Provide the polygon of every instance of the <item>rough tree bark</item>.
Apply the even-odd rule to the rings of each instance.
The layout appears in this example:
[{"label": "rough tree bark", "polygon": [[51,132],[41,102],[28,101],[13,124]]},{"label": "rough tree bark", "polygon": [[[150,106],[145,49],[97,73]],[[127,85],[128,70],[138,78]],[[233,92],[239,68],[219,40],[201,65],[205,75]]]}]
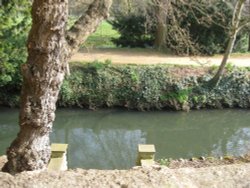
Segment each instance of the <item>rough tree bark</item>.
[{"label": "rough tree bark", "polygon": [[32,13],[33,22],[31,30],[29,34],[27,45],[28,51],[28,56],[27,63],[22,66],[23,83],[21,95],[21,102],[19,120],[20,130],[16,138],[8,149],[7,152],[8,161],[3,168],[5,172],[16,173],[24,171],[40,170],[46,168],[50,157],[50,151],[49,134],[52,129],[53,122],[55,118],[56,102],[58,98],[59,90],[65,75],[68,71],[68,61],[72,54],[78,50],[80,44],[85,41],[88,36],[94,31],[100,22],[108,16],[108,11],[111,4],[111,0],[96,0],[90,5],[88,9],[72,27],[69,31],[66,31],[66,26],[68,15],[68,0],[33,0]]},{"label": "rough tree bark", "polygon": [[235,6],[235,7],[232,20],[232,25],[230,29],[230,38],[228,42],[227,47],[225,52],[221,63],[215,75],[209,82],[210,87],[215,87],[219,82],[223,73],[228,60],[232,52],[233,48],[236,38],[237,34],[241,28],[240,25],[241,17],[243,8],[246,1],[247,0],[238,0]]},{"label": "rough tree bark", "polygon": [[[250,52],[250,31],[248,32],[248,52]],[[248,17],[250,17],[250,0],[248,0],[248,5],[247,5],[248,7],[247,8],[248,8]],[[250,19],[250,18],[249,18]]]},{"label": "rough tree bark", "polygon": [[248,52],[250,52],[250,31],[248,34]]}]

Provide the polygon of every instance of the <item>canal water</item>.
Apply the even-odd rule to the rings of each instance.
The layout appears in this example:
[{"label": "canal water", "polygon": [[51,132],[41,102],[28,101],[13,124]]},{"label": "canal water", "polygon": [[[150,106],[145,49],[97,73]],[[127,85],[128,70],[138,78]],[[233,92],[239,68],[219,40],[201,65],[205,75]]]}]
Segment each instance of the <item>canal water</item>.
[{"label": "canal water", "polygon": [[[110,110],[105,110],[91,111],[79,109],[59,109],[56,114],[56,119],[51,137],[51,141],[55,143],[68,143],[68,161],[70,169],[79,167],[87,169],[93,168],[98,169],[126,169],[135,165],[138,144],[154,144],[157,150],[156,159],[167,158],[190,158],[194,156],[212,156],[233,155],[237,156],[245,154],[250,151],[250,110],[210,110],[192,111],[188,113],[182,112],[142,112],[119,110],[114,109]],[[17,124],[18,118],[18,110],[14,109],[0,108],[0,155],[4,154],[7,147],[16,135],[18,128]]]}]

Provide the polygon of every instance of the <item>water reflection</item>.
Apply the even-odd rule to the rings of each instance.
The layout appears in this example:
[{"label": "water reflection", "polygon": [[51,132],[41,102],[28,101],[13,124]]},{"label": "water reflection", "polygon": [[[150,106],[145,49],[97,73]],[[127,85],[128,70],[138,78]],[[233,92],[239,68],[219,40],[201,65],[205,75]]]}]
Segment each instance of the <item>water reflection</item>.
[{"label": "water reflection", "polygon": [[[240,110],[233,110],[193,111],[189,113],[179,112],[136,112],[116,110],[101,110],[96,112],[72,109],[62,109],[57,112],[57,116],[53,132],[51,136],[53,142],[69,143],[68,157],[70,167],[94,168],[105,169],[122,169],[131,167],[135,164],[137,145],[140,143],[152,143],[156,145],[157,153],[157,158],[173,157],[172,158],[199,156],[239,155],[247,153],[250,149],[250,111]],[[0,152],[3,153],[4,149],[13,138],[16,133],[16,120],[17,114],[15,111],[6,113],[4,109],[0,109],[0,139],[1,143]]]},{"label": "water reflection", "polygon": [[74,111],[64,115],[65,111],[58,112],[57,120],[55,124],[55,130],[52,134],[52,138],[56,141],[69,143],[69,151],[70,155],[68,155],[70,165],[78,168],[80,163],[85,168],[102,168],[100,169],[128,168],[134,166],[137,152],[137,145],[140,143],[146,143],[146,132],[134,127],[133,128],[134,122],[129,121],[124,125],[124,121],[121,117],[123,113],[121,113],[114,111],[102,111],[94,112],[73,110]]},{"label": "water reflection", "polygon": [[232,155],[238,155],[240,153],[246,153],[250,152],[250,128],[244,128],[237,130],[228,140],[228,141],[226,145],[226,149],[228,152],[229,150]]}]

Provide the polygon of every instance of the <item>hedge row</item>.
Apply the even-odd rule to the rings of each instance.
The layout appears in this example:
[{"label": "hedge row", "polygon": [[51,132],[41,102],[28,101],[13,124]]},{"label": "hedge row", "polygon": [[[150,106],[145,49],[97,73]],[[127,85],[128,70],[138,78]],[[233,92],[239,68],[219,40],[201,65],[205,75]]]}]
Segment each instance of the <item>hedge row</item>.
[{"label": "hedge row", "polygon": [[[58,106],[69,107],[80,107],[93,109],[107,107],[124,107],[129,109],[144,110],[159,110],[163,109],[184,110],[206,108],[216,108],[231,107],[250,108],[250,84],[249,71],[246,69],[236,69],[229,67],[227,72],[222,79],[220,83],[216,88],[210,89],[206,87],[206,83],[211,77],[213,72],[212,69],[204,74],[197,76],[192,75],[188,76],[177,75],[176,71],[186,69],[182,67],[178,67],[161,65],[140,66],[130,65],[113,65],[108,62],[105,63],[97,62],[85,64],[74,64],[71,69],[71,76],[66,78],[62,86],[58,102]],[[13,106],[18,104],[19,96],[18,92],[10,92],[0,91],[0,104],[11,105]],[[198,69],[194,67],[191,69]]]},{"label": "hedge row", "polygon": [[[144,110],[164,109],[183,110],[188,110],[191,108],[210,108],[237,107],[246,108],[250,107],[250,84],[249,73],[247,69],[235,69],[228,65],[228,72],[222,79],[220,83],[216,88],[212,89],[206,87],[206,82],[211,78],[213,71],[211,70],[200,76],[186,76],[176,75],[176,70],[184,68],[180,67],[158,65],[150,66],[116,65],[112,65],[108,63],[103,63],[95,62],[87,64],[73,67],[71,76],[66,79],[62,87],[58,104],[60,106],[76,106],[93,109],[104,107],[123,107],[131,109]],[[194,67],[192,69],[198,69]]]}]

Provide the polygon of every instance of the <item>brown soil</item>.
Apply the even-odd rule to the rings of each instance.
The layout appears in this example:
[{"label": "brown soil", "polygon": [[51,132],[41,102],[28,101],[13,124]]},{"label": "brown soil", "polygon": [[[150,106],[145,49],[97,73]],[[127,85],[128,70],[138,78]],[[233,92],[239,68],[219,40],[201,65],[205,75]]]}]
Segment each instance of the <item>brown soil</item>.
[{"label": "brown soil", "polygon": [[195,158],[187,159],[169,160],[166,161],[166,165],[170,168],[173,169],[190,167],[195,168],[211,167],[213,166],[228,165],[237,164],[250,163],[250,154],[239,157],[227,156],[219,158],[210,157],[204,158],[206,157]]},{"label": "brown soil", "polygon": [[211,69],[208,67],[203,67],[199,66],[198,68],[198,66],[194,68],[195,67],[187,66],[179,66],[177,67],[171,67],[170,72],[171,70],[171,76],[173,76],[175,78],[183,78],[192,76],[196,76],[198,77],[204,75],[209,72],[211,72]]},{"label": "brown soil", "polygon": [[2,168],[7,161],[7,157],[5,156],[0,156],[0,169],[2,169]]},{"label": "brown soil", "polygon": [[[112,63],[119,64],[165,64],[188,65],[193,65],[204,66],[219,65],[221,61],[222,57],[221,55],[205,57],[206,56],[192,56],[188,57],[182,56],[173,56],[158,52],[154,50],[150,49],[86,49],[76,54],[72,57],[71,61],[83,61],[90,62],[95,60],[104,61],[108,59],[112,61]],[[238,66],[250,66],[250,54],[246,54],[244,55],[233,55],[228,61]]]},{"label": "brown soil", "polygon": [[[59,188],[64,187],[73,188],[77,187],[104,188],[148,188],[153,187],[158,188],[165,187],[190,187],[194,188],[203,187],[226,187],[224,188],[233,187],[250,187],[250,163],[239,164],[243,162],[242,159],[233,162],[232,158],[228,158],[223,160],[215,160],[218,161],[226,161],[231,160],[229,163],[238,163],[236,164],[226,165],[212,166],[204,168],[204,164],[198,168],[191,168],[194,167],[198,167],[193,162],[205,164],[208,159],[202,160],[194,160],[190,162],[184,160],[172,161],[175,169],[171,169],[166,167],[157,165],[149,167],[135,167],[129,170],[88,170],[80,169],[70,170],[63,172],[48,171],[36,172],[25,172],[12,176],[6,173],[0,172],[0,188],[17,187],[42,188],[52,187]],[[0,164],[2,164],[6,161],[6,157],[0,157]],[[176,165],[181,163],[186,165]],[[186,168],[179,168],[184,167]]]}]

